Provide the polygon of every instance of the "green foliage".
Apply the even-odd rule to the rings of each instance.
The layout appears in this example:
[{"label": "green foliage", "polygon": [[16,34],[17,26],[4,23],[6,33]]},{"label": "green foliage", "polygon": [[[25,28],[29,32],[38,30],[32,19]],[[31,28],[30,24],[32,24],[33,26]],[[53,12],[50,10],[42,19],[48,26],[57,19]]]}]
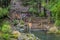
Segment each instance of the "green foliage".
[{"label": "green foliage", "polygon": [[2,32],[10,32],[10,25],[8,25],[4,24],[2,27]]},{"label": "green foliage", "polygon": [[3,22],[1,31],[5,33],[7,33],[11,32],[11,28],[9,22],[7,21],[5,22]]},{"label": "green foliage", "polygon": [[9,40],[11,36],[11,27],[9,22],[5,20],[6,21],[3,21],[1,25],[0,24],[1,28],[0,32],[2,32],[1,36],[0,37],[4,39],[5,40]]},{"label": "green foliage", "polygon": [[20,24],[23,25],[24,25],[24,21],[22,20],[20,20]]},{"label": "green foliage", "polygon": [[37,0],[22,0],[24,5],[28,6],[26,5],[30,6],[29,10],[27,10],[31,13],[36,15],[37,14],[38,16],[38,7]]},{"label": "green foliage", "polygon": [[46,6],[46,0],[41,0],[41,2],[40,0],[41,4],[43,7]]},{"label": "green foliage", "polygon": [[9,14],[8,8],[9,10],[9,6],[10,0],[0,0],[0,19],[1,17],[0,21],[0,32],[2,32],[0,37],[4,39],[5,40],[9,40],[10,36],[11,29],[10,25],[8,21],[4,21],[4,19],[2,17],[7,16],[8,12]]},{"label": "green foliage", "polygon": [[[50,0],[47,6],[45,7],[51,11],[53,19],[54,19],[55,23],[56,26],[60,26],[60,1],[58,0]],[[53,1],[54,1],[54,2],[53,3]]]},{"label": "green foliage", "polygon": [[19,23],[19,20],[15,20],[17,19],[13,20],[13,24],[16,25]]},{"label": "green foliage", "polygon": [[33,13],[37,13],[39,11],[35,8],[31,7],[29,10],[29,12]]},{"label": "green foliage", "polygon": [[9,13],[8,8],[0,8],[0,18],[5,16]]},{"label": "green foliage", "polygon": [[[39,4],[40,5],[51,11],[53,19],[56,20],[56,15],[58,11],[59,13],[60,7],[60,1],[58,0],[49,0],[47,4],[47,0],[22,0],[23,2],[24,3],[29,5],[30,6],[32,7],[29,9],[29,12],[33,13],[37,13],[38,15],[38,2]],[[39,16],[43,16],[44,13],[40,13],[42,14],[39,14]]]},{"label": "green foliage", "polygon": [[60,20],[60,10],[56,15],[56,20]]},{"label": "green foliage", "polygon": [[6,34],[3,33],[1,37],[5,39],[3,40],[9,40],[11,35],[6,33]]},{"label": "green foliage", "polygon": [[60,26],[60,20],[56,20],[55,25],[56,26]]},{"label": "green foliage", "polygon": [[10,5],[9,5],[11,0],[0,0],[0,18],[5,16],[10,12],[8,10]]},{"label": "green foliage", "polygon": [[44,13],[40,13],[39,15],[40,17],[44,17]]}]

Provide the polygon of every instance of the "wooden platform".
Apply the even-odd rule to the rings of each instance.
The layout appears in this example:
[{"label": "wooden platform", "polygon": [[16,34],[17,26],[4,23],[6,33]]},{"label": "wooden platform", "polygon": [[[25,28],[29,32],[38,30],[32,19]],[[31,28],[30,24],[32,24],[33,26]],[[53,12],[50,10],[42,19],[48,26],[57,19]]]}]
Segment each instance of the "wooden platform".
[{"label": "wooden platform", "polygon": [[42,18],[37,17],[33,18],[31,20],[32,25],[31,29],[42,29],[40,30],[44,29],[45,30],[51,28],[49,27],[53,27],[53,24],[48,22],[50,21],[50,20],[46,18]]}]

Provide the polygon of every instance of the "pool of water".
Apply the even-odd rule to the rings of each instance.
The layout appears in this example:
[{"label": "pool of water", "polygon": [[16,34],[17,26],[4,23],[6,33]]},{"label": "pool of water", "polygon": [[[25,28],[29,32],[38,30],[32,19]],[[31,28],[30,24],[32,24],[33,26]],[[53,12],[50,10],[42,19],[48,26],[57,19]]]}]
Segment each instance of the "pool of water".
[{"label": "pool of water", "polygon": [[40,31],[34,31],[30,32],[32,33],[36,36],[42,40],[60,40],[60,35],[54,34],[47,34],[46,32]]}]

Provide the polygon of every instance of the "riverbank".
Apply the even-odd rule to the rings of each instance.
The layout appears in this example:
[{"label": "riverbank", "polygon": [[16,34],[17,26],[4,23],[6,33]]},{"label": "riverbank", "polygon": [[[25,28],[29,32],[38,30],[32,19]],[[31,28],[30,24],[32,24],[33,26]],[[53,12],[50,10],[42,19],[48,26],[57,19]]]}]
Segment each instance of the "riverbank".
[{"label": "riverbank", "polygon": [[42,40],[60,40],[60,34],[52,34],[46,33],[43,31],[33,31],[30,33],[32,33],[37,37]]}]

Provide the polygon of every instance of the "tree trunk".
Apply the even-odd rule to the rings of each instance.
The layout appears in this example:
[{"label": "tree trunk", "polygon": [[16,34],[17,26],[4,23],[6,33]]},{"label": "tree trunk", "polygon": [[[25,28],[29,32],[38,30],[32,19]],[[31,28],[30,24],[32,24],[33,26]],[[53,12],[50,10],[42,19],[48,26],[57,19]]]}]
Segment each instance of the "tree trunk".
[{"label": "tree trunk", "polygon": [[[46,13],[48,17],[49,22],[47,23],[50,23],[50,12],[47,8]],[[48,5],[49,1],[50,0],[46,0],[46,4]]]}]

